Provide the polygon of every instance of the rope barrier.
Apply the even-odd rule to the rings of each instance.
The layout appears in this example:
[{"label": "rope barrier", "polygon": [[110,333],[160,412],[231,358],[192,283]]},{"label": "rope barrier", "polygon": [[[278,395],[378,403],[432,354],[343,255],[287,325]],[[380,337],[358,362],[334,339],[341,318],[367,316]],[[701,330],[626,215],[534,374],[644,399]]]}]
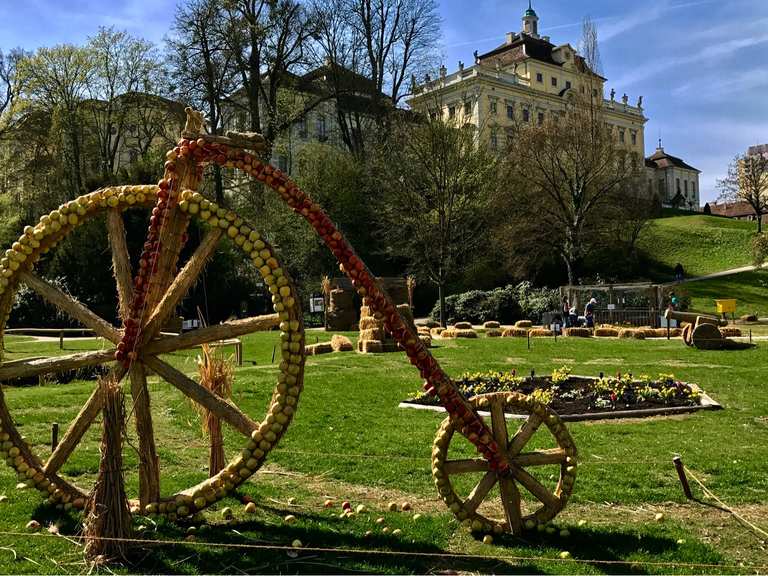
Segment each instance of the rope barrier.
[{"label": "rope barrier", "polygon": [[0,536],[64,538],[68,540],[86,540],[96,539],[136,544],[180,546],[250,550],[327,553],[334,554],[352,554],[376,556],[470,559],[523,562],[549,562],[587,564],[669,567],[712,568],[747,570],[768,570],[768,565],[752,564],[740,564],[706,563],[641,560],[619,560],[568,558],[537,556],[465,554],[450,552],[429,552],[347,548],[336,548],[303,546],[299,548],[287,545],[260,543],[235,543],[176,540],[158,540],[143,538],[103,538],[81,535],[65,536],[49,533],[31,534],[27,532],[0,532]]},{"label": "rope barrier", "polygon": [[755,533],[764,537],[764,538],[768,538],[768,533],[742,516],[726,504],[700,480],[696,476],[689,468],[684,466],[686,472],[700,487],[705,494],[715,501],[726,511],[732,515]]}]

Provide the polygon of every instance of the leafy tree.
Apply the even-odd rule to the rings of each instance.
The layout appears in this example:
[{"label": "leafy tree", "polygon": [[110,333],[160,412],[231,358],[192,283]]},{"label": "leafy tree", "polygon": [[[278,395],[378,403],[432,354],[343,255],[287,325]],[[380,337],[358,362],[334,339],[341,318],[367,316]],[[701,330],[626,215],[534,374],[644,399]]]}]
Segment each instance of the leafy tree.
[{"label": "leafy tree", "polygon": [[750,205],[755,214],[758,233],[762,233],[762,218],[768,211],[768,153],[756,153],[752,154],[737,155],[729,166],[727,176],[723,179],[718,181],[718,187],[721,192],[720,199],[732,202],[745,202]]},{"label": "leafy tree", "polygon": [[583,100],[573,96],[563,113],[552,112],[542,123],[519,123],[514,127],[507,158],[508,181],[514,200],[515,210],[511,211],[511,221],[517,238],[523,237],[538,245],[540,250],[554,251],[564,263],[569,284],[574,284],[578,280],[580,263],[598,246],[604,242],[610,215],[616,216],[614,207],[622,203],[624,198],[637,194],[642,158],[617,142],[603,115],[601,106],[594,99]]},{"label": "leafy tree", "polygon": [[461,271],[461,267],[482,249],[488,237],[488,226],[493,214],[497,188],[496,180],[498,160],[485,146],[479,145],[476,132],[470,128],[459,128],[451,122],[430,118],[423,118],[416,122],[401,120],[394,125],[390,136],[378,151],[374,166],[371,195],[378,200],[376,217],[385,252],[393,259],[405,258],[411,271],[437,287],[442,322],[446,322],[445,307],[445,290],[447,283]]}]

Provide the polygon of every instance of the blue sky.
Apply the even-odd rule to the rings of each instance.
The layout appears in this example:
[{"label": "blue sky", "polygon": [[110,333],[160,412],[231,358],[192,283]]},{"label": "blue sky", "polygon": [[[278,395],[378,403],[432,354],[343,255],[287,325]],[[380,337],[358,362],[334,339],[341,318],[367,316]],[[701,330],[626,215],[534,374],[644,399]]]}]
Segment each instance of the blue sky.
[{"label": "blue sky", "polygon": [[[550,35],[554,43],[579,44],[582,17],[588,15],[597,23],[607,91],[614,87],[619,95],[627,93],[633,103],[642,93],[649,122],[646,127],[646,153],[652,153],[661,134],[666,150],[702,170],[701,185],[703,201],[716,198],[715,180],[723,176],[732,157],[754,144],[768,141],[768,0],[532,0],[540,19],[540,33]],[[64,42],[81,42],[101,25],[113,25],[159,43],[170,24],[176,0],[0,0],[0,48],[5,50],[18,45],[28,49]],[[454,70],[459,59],[471,64],[473,50],[486,51],[501,43],[506,32],[520,30],[520,19],[528,0],[439,0],[443,29],[443,52],[447,68]]]}]

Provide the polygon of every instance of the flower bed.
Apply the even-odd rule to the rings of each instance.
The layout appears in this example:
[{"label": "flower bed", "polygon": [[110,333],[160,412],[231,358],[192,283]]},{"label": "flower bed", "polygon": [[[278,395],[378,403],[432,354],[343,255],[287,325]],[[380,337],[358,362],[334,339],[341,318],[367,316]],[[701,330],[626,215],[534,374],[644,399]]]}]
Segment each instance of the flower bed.
[{"label": "flower bed", "polygon": [[[630,374],[598,378],[572,375],[568,366],[554,371],[550,376],[523,377],[511,372],[495,372],[465,373],[455,381],[463,395],[469,399],[475,395],[493,392],[520,392],[548,405],[558,414],[589,417],[600,414],[610,418],[610,413],[619,413],[623,416],[628,412],[656,412],[661,413],[690,410],[707,407],[720,407],[694,384],[682,382],[670,374],[660,374],[654,378],[647,376],[634,377]],[[440,406],[438,398],[425,394],[419,394],[405,401],[402,405]]]}]

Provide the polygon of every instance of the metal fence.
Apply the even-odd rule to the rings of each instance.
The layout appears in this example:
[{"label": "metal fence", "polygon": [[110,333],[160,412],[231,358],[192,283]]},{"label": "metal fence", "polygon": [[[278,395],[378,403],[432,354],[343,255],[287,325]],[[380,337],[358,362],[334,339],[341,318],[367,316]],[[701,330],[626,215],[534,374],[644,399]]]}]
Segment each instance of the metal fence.
[{"label": "metal fence", "polygon": [[658,321],[658,314],[655,309],[647,308],[624,308],[611,310],[607,309],[599,309],[595,310],[595,324],[606,324],[636,326],[646,326],[657,327]]}]

